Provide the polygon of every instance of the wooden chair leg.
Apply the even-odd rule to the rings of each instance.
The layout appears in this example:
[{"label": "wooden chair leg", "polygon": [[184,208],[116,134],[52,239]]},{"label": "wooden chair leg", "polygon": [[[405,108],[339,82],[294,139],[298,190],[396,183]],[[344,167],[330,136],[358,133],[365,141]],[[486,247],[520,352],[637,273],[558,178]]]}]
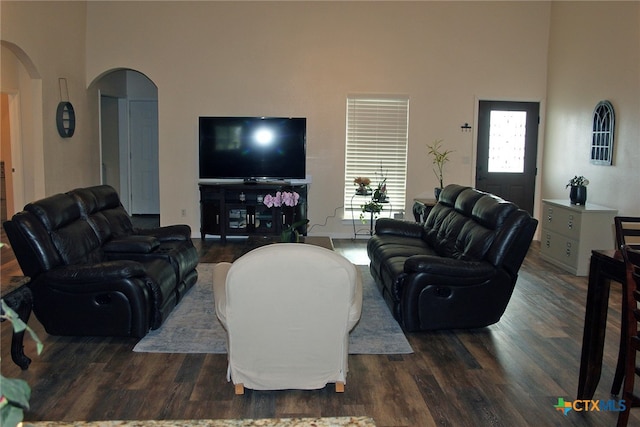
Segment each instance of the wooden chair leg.
[{"label": "wooden chair leg", "polygon": [[344,393],[345,389],[345,383],[343,382],[337,382],[336,381],[335,386],[336,393]]},{"label": "wooden chair leg", "polygon": [[[611,394],[615,396],[619,395],[621,391],[625,375],[625,368],[626,366],[625,361],[627,350],[627,340],[625,332],[628,327],[628,320],[623,309],[621,324],[621,332],[617,365],[611,390]],[[623,294],[623,307],[627,307],[627,296]]]},{"label": "wooden chair leg", "polygon": [[237,384],[235,384],[235,394],[238,395],[243,395],[244,393],[244,385],[241,383]]}]

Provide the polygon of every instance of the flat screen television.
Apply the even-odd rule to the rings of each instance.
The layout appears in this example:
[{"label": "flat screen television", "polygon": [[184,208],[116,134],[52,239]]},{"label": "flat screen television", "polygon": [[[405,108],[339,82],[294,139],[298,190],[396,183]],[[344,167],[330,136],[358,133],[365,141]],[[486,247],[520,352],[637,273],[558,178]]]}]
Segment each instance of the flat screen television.
[{"label": "flat screen television", "polygon": [[304,179],[306,172],[306,118],[250,117],[199,117],[199,179],[242,179],[246,181],[271,180]]}]

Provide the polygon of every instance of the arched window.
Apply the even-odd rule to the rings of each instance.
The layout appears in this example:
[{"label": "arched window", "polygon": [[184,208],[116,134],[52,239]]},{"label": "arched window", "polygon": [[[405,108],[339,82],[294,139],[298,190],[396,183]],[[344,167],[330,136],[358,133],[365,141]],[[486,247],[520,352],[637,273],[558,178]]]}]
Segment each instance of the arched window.
[{"label": "arched window", "polygon": [[612,165],[615,121],[614,109],[610,102],[605,100],[598,103],[594,109],[593,118],[593,127],[591,149],[591,163],[598,165]]}]

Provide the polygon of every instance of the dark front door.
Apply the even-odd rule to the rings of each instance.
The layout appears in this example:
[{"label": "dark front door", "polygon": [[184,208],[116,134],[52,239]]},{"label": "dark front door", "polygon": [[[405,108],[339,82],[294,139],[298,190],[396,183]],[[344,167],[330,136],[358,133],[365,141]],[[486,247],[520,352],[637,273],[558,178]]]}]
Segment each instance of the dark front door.
[{"label": "dark front door", "polygon": [[516,204],[533,215],[535,187],[537,147],[539,119],[539,102],[479,101],[478,133],[476,173],[476,188],[499,196]]}]

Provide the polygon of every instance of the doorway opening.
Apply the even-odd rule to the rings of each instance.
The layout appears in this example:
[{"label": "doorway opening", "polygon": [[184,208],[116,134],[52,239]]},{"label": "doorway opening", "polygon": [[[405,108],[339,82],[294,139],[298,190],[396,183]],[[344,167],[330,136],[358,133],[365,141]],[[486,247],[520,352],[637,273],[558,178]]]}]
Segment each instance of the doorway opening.
[{"label": "doorway opening", "polygon": [[2,219],[9,219],[29,201],[40,199],[45,196],[45,173],[43,140],[42,87],[42,79],[32,60],[19,46],[4,40],[0,40],[1,72],[3,76],[0,97],[2,116],[2,123],[0,161],[3,165],[4,179],[2,183]]},{"label": "doorway opening", "polygon": [[160,220],[159,191],[158,102],[157,86],[147,77],[138,71],[127,69],[119,69],[104,74],[94,84],[98,90],[99,104],[101,167],[101,183],[110,185],[118,191],[123,205],[132,216],[134,226],[144,228],[159,226]]},{"label": "doorway opening", "polygon": [[535,193],[535,183],[537,171],[537,148],[540,104],[536,102],[492,101],[479,100],[476,175],[476,188],[499,196],[514,203],[533,216]]}]

